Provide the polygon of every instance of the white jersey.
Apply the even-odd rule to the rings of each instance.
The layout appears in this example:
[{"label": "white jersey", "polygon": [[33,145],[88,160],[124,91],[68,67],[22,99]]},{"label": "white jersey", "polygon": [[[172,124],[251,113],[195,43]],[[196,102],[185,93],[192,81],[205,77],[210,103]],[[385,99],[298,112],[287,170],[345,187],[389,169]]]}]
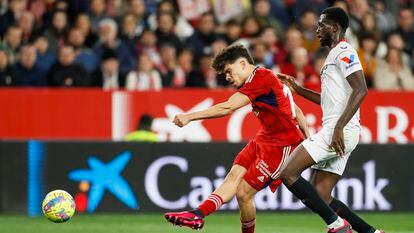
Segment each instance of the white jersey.
[{"label": "white jersey", "polygon": [[[321,105],[323,114],[322,123],[324,129],[333,129],[344,110],[347,104],[349,98],[352,92],[352,88],[347,81],[346,77],[355,72],[362,69],[362,67],[357,53],[351,45],[345,41],[342,41],[333,48],[330,51],[321,70]],[[345,127],[345,129],[352,130],[360,130],[359,113],[359,108],[356,113]]]}]

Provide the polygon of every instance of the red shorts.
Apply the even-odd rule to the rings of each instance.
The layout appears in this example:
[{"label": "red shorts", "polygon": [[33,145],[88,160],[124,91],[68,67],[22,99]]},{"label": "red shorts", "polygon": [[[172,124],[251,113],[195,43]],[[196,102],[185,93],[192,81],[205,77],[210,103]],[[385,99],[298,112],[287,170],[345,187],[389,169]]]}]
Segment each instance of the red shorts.
[{"label": "red shorts", "polygon": [[233,163],[244,167],[248,170],[244,176],[244,180],[254,188],[259,191],[268,186],[272,192],[275,192],[282,182],[279,178],[280,173],[282,169],[286,164],[289,156],[294,149],[299,145],[299,143],[289,146],[282,147],[256,142],[255,140],[251,140],[236,157]]}]

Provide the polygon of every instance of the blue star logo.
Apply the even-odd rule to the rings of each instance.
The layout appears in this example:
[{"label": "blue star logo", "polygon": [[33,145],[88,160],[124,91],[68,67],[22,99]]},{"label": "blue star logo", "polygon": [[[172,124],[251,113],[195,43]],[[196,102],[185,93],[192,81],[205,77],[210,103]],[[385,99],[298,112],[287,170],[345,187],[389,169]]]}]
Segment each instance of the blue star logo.
[{"label": "blue star logo", "polygon": [[88,212],[94,212],[98,206],[106,190],[112,193],[117,198],[127,206],[133,209],[138,209],[138,204],[134,194],[132,191],[130,186],[120,174],[131,159],[131,153],[127,151],[120,154],[110,162],[106,164],[97,158],[92,156],[88,158],[87,162],[91,170],[81,169],[75,170],[69,173],[69,179],[77,181],[87,181],[91,183],[91,188],[89,192],[88,203]]}]

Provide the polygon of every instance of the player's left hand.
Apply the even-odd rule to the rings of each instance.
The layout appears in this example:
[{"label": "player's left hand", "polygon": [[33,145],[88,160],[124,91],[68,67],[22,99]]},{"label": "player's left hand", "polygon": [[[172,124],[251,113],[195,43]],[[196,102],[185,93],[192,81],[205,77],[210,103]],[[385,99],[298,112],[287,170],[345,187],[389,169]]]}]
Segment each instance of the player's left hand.
[{"label": "player's left hand", "polygon": [[179,114],[175,116],[173,122],[176,125],[181,128],[182,127],[186,125],[190,122],[190,119],[184,114]]},{"label": "player's left hand", "polygon": [[343,156],[345,151],[345,146],[344,139],[343,128],[335,127],[333,135],[332,140],[330,147],[334,148],[338,156]]}]

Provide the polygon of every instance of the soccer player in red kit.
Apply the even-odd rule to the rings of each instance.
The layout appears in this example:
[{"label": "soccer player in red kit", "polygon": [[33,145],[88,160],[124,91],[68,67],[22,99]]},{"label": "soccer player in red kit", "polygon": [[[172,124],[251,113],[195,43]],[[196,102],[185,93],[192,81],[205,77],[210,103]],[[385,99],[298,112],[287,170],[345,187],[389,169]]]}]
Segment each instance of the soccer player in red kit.
[{"label": "soccer player in red kit", "polygon": [[243,233],[254,233],[256,213],[253,198],[256,193],[267,186],[274,192],[281,183],[279,176],[282,169],[288,160],[290,153],[303,141],[304,137],[301,130],[305,131],[307,136],[307,128],[303,114],[294,102],[289,88],[280,82],[276,76],[271,70],[256,66],[247,49],[241,45],[233,45],[224,49],[214,58],[212,66],[218,73],[225,73],[227,81],[239,90],[226,101],[198,112],[176,115],[173,122],[178,126],[182,127],[195,120],[214,118],[225,116],[246,105],[251,103],[255,115],[260,121],[262,127],[256,135],[235,158],[232,168],[221,185],[196,209],[190,211],[165,213],[165,218],[173,224],[198,229],[202,228],[204,224],[203,218],[219,209],[224,203],[228,202],[236,195],[239,206]]}]

